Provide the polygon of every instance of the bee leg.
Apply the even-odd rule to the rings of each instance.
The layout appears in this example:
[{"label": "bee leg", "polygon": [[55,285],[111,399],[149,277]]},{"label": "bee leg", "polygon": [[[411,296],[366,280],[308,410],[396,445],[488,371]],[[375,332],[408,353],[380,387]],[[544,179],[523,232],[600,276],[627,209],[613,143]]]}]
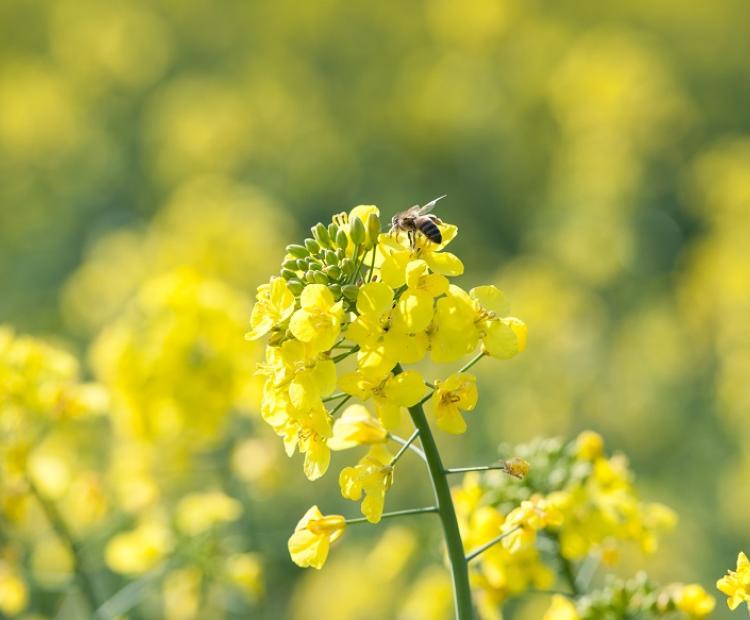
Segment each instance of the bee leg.
[{"label": "bee leg", "polygon": [[409,230],[408,233],[408,237],[411,249],[415,248],[416,244],[416,236],[415,231]]}]

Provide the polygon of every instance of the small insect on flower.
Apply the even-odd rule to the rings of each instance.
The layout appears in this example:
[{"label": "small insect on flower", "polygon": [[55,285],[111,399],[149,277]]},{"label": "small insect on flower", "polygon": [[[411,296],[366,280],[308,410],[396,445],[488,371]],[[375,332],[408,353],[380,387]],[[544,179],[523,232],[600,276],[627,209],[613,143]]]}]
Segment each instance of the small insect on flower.
[{"label": "small insect on flower", "polygon": [[435,206],[446,195],[443,195],[422,206],[415,205],[404,211],[393,216],[392,221],[391,233],[399,231],[406,231],[412,248],[416,246],[416,236],[417,232],[421,232],[427,239],[437,244],[442,243],[442,235],[437,225],[442,221],[434,215],[429,213]]}]

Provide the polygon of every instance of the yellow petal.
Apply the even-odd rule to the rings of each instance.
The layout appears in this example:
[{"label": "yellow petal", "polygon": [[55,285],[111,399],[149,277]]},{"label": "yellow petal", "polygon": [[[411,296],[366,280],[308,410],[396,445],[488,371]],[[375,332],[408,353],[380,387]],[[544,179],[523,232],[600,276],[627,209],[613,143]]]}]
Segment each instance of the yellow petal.
[{"label": "yellow petal", "polygon": [[318,569],[322,568],[327,558],[330,546],[328,538],[311,532],[306,530],[303,530],[293,533],[288,542],[288,547],[291,557],[295,564],[301,567],[312,567]]},{"label": "yellow petal", "polygon": [[503,292],[496,287],[491,285],[476,287],[470,290],[470,296],[475,299],[485,308],[499,316],[505,316],[510,312],[509,304]]},{"label": "yellow petal", "polygon": [[300,300],[301,307],[305,309],[329,309],[334,303],[334,299],[332,294],[328,287],[322,284],[308,284],[301,293]]},{"label": "yellow petal", "polygon": [[399,300],[394,317],[394,328],[409,333],[415,333],[424,331],[427,327],[432,319],[433,313],[433,298],[426,292],[419,290],[408,290],[402,294]]},{"label": "yellow petal", "polygon": [[346,467],[340,472],[339,481],[342,496],[347,499],[357,501],[361,498],[362,492],[362,488],[357,471],[354,467]]},{"label": "yellow petal", "polygon": [[510,325],[502,321],[495,320],[489,322],[487,326],[486,334],[483,340],[485,348],[491,356],[500,359],[510,359],[520,351],[518,338]]},{"label": "yellow petal", "polygon": [[382,282],[371,282],[361,287],[357,298],[357,308],[360,314],[368,316],[379,317],[390,311],[393,299],[393,288]]},{"label": "yellow petal", "polygon": [[448,252],[433,252],[427,255],[425,259],[432,270],[437,273],[447,276],[457,276],[463,274],[464,270],[463,264],[458,257]]},{"label": "yellow petal", "polygon": [[375,401],[376,411],[378,416],[387,430],[392,431],[396,430],[400,424],[401,420],[401,406],[378,397]]},{"label": "yellow petal", "polygon": [[384,394],[389,400],[400,405],[407,407],[414,405],[421,399],[425,392],[425,387],[423,379],[418,371],[407,370],[389,379],[384,388]]},{"label": "yellow petal", "polygon": [[311,441],[305,456],[304,467],[304,472],[308,480],[313,481],[323,476],[327,471],[330,461],[330,451],[325,441]]}]

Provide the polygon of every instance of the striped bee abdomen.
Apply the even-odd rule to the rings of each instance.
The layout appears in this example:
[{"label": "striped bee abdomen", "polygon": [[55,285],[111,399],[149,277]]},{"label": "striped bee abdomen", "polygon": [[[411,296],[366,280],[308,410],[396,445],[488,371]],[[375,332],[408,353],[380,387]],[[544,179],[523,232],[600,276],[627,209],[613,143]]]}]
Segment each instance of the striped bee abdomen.
[{"label": "striped bee abdomen", "polygon": [[431,241],[438,244],[442,242],[442,237],[439,227],[428,217],[419,217],[415,223],[418,229]]}]

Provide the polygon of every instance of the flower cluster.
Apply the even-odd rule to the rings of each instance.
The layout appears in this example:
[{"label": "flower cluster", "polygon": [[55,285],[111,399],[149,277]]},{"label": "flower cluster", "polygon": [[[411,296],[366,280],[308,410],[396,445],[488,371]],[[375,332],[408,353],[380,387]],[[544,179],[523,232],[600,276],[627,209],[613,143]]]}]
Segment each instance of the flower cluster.
[{"label": "flower cluster", "polygon": [[[380,214],[375,206],[360,206],[335,216],[329,225],[317,224],[303,243],[289,245],[278,276],[258,288],[247,339],[267,338],[266,356],[256,372],[263,378],[262,417],[282,439],[290,457],[296,450],[304,455],[304,473],[310,481],[322,477],[330,466],[330,451],[368,445],[368,452],[355,464],[340,471],[339,481],[343,497],[361,502],[361,513],[373,524],[382,518],[386,493],[394,481],[394,467],[401,452],[393,453],[386,444],[402,426],[404,410],[429,401],[429,410],[439,428],[453,434],[467,430],[462,413],[473,410],[478,398],[475,377],[465,371],[483,355],[508,360],[525,348],[526,328],[523,322],[511,316],[505,296],[493,286],[482,286],[466,291],[448,280],[464,272],[460,258],[444,250],[457,234],[456,226],[440,222],[441,243],[434,243],[418,232],[413,239],[400,231],[381,233]],[[319,542],[339,537],[316,525],[321,518],[304,518],[289,545],[295,562],[320,568],[328,546]],[[479,346],[479,354],[461,370],[427,383],[420,371],[402,368],[428,358],[435,363],[452,363],[474,354]],[[315,560],[301,550],[302,530],[315,542]]]},{"label": "flower cluster", "polygon": [[[500,603],[529,589],[546,590],[554,586],[558,568],[563,580],[559,587],[570,590],[572,597],[588,584],[581,583],[592,562],[610,565],[616,562],[620,550],[629,543],[648,553],[655,551],[660,532],[674,524],[676,517],[670,509],[660,504],[642,502],[636,495],[626,461],[622,455],[606,456],[602,437],[588,430],[566,444],[558,440],[540,440],[511,449],[529,463],[528,475],[519,480],[491,470],[481,478],[476,472],[465,476],[462,486],[455,488],[453,494],[465,543],[469,550],[496,542],[471,564],[471,573],[482,618],[495,618]],[[615,602],[628,606],[622,601],[637,601],[640,611],[680,611],[692,618],[706,617],[713,607],[713,599],[697,586],[673,586],[661,591],[651,588],[647,605],[643,596],[623,597],[614,586],[607,586],[600,595],[578,599],[575,605],[564,598],[556,598],[546,620],[598,618],[594,610],[615,610]],[[622,592],[630,592],[632,582]],[[646,587],[638,580],[638,588]]]},{"label": "flower cluster", "polygon": [[721,578],[716,584],[718,589],[728,597],[727,602],[730,609],[734,610],[743,602],[747,603],[750,612],[750,562],[744,552],[740,552],[737,559],[736,567],[736,571],[729,570],[727,575]]}]

